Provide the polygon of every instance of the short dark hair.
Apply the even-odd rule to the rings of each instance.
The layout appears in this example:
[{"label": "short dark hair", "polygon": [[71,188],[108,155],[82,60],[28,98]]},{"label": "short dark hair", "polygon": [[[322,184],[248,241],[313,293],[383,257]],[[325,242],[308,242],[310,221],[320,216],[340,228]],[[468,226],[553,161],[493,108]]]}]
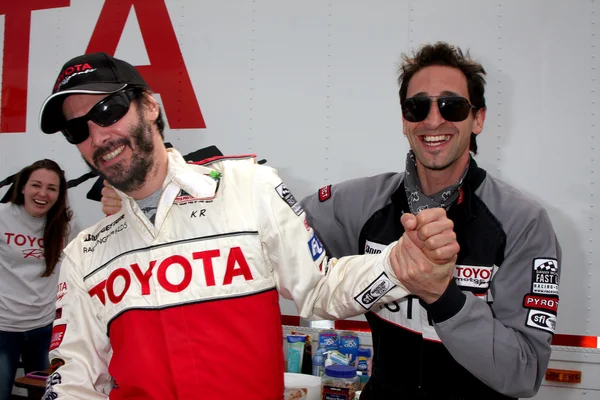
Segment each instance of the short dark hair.
[{"label": "short dark hair", "polygon": [[[146,96],[151,96],[153,93],[146,89],[140,88],[136,93],[134,100],[139,108],[145,103],[149,102],[148,101]],[[165,123],[163,118],[162,111],[159,104],[159,113],[157,118],[154,122],[160,134],[162,139],[164,140],[164,133]]]},{"label": "short dark hair", "polygon": [[[425,67],[434,66],[445,66],[458,69],[466,76],[469,96],[471,102],[474,107],[473,112],[475,113],[482,109],[486,109],[485,97],[484,96],[486,83],[485,78],[486,73],[482,65],[470,57],[469,50],[464,54],[460,47],[454,46],[442,41],[431,44],[427,44],[420,47],[413,55],[402,54],[403,61],[399,69],[399,73],[398,82],[400,86],[399,93],[401,104],[406,98],[408,85],[413,75]],[[470,144],[470,151],[477,155],[476,135],[471,133]]]},{"label": "short dark hair", "polygon": [[47,277],[51,275],[60,259],[63,250],[67,243],[67,239],[70,232],[69,222],[72,218],[73,213],[68,206],[67,197],[67,184],[64,172],[55,161],[48,159],[42,159],[22,169],[16,177],[10,201],[17,205],[23,206],[25,202],[23,192],[23,188],[29,180],[32,173],[37,170],[44,169],[54,172],[58,175],[59,179],[58,197],[56,202],[47,213],[43,236],[44,246],[44,257],[46,268],[41,277]]}]

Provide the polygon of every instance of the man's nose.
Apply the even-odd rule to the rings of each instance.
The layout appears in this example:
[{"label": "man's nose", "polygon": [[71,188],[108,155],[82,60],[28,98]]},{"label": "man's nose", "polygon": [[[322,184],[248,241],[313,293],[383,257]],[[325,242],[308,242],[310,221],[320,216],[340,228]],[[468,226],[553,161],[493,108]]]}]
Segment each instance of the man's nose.
[{"label": "man's nose", "polygon": [[87,122],[89,133],[90,138],[94,147],[100,147],[109,140],[110,136],[108,129],[102,127],[96,124],[93,121],[89,120]]},{"label": "man's nose", "polygon": [[424,121],[427,128],[432,129],[436,129],[445,122],[446,122],[440,112],[437,101],[432,101],[429,112],[427,116]]}]

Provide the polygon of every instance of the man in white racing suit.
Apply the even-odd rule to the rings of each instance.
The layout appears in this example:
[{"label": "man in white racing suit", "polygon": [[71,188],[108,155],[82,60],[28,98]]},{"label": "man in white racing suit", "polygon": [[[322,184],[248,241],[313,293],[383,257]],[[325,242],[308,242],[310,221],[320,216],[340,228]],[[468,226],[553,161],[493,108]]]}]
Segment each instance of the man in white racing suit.
[{"label": "man in white racing suit", "polygon": [[63,132],[68,141],[76,145],[88,164],[102,174],[116,188],[123,205],[121,210],[81,233],[66,249],[60,279],[50,356],[53,372],[48,381],[46,398],[101,399],[233,399],[280,400],[283,392],[283,368],[282,337],[278,293],[295,302],[301,316],[339,319],[364,313],[376,305],[402,298],[409,293],[396,277],[414,268],[425,269],[441,279],[451,274],[458,248],[452,226],[442,210],[422,214],[419,231],[414,229],[379,254],[328,260],[322,244],[306,221],[302,208],[272,168],[256,164],[253,155],[211,160],[203,165],[187,164],[177,151],[163,147],[160,109],[139,73],[130,65],[100,52],[75,58],[64,65],[53,92],[42,107],[41,126],[45,133]]}]

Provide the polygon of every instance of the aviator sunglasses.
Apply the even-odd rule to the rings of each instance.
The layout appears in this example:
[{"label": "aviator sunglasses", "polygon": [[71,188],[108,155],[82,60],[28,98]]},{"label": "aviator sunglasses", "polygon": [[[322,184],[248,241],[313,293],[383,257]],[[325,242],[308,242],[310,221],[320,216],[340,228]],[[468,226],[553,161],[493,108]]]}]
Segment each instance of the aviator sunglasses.
[{"label": "aviator sunglasses", "polygon": [[420,122],[426,119],[430,111],[432,102],[436,102],[441,115],[446,121],[455,122],[463,121],[468,117],[470,110],[477,108],[470,104],[469,100],[463,97],[457,96],[442,96],[435,98],[423,96],[417,96],[406,99],[402,104],[402,112],[405,119],[410,122]]},{"label": "aviator sunglasses", "polygon": [[79,144],[83,142],[88,138],[90,134],[87,121],[89,120],[102,127],[107,127],[119,121],[129,110],[132,99],[136,97],[136,91],[130,88],[129,90],[121,91],[114,93],[106,97],[93,106],[86,115],[68,120],[66,122],[62,132],[68,141],[72,144]]}]

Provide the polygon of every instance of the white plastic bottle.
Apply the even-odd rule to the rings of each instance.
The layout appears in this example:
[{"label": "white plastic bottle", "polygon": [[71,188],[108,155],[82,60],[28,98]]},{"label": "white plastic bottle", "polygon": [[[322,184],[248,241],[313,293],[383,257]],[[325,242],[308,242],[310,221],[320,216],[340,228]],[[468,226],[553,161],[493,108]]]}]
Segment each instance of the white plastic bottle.
[{"label": "white plastic bottle", "polygon": [[325,357],[324,352],[325,354],[326,350],[324,347],[319,347],[319,349],[318,349],[313,357],[312,368],[312,374],[315,376],[321,377],[323,374],[325,366]]}]

